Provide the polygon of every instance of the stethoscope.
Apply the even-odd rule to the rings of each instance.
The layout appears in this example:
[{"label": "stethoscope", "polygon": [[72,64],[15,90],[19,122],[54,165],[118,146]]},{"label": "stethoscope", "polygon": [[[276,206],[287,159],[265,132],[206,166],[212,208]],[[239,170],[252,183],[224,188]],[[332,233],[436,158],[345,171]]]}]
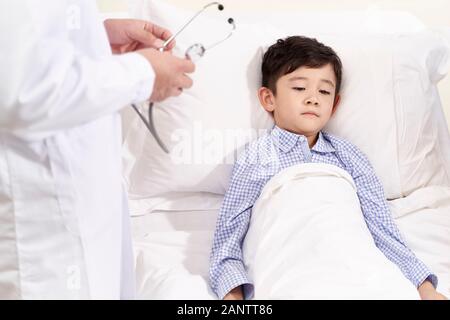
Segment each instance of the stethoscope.
[{"label": "stethoscope", "polygon": [[[194,44],[188,48],[185,54],[186,58],[195,61],[204,56],[205,52],[216,46],[231,37],[236,27],[233,19],[229,17],[228,22],[232,27],[232,29],[228,35],[223,39],[207,47],[206,47],[199,43]],[[160,147],[167,153],[169,153],[168,149],[162,141],[155,129],[153,118],[153,107],[154,103],[150,101],[148,108],[148,122],[144,117],[135,104],[130,104],[137,113],[157,142]],[[163,46],[158,49],[159,51],[163,52],[171,41],[172,41],[199,15],[210,6],[217,5],[219,11],[223,11],[224,6],[218,2],[212,2],[204,6],[201,10],[200,10],[177,32],[164,42]]]}]

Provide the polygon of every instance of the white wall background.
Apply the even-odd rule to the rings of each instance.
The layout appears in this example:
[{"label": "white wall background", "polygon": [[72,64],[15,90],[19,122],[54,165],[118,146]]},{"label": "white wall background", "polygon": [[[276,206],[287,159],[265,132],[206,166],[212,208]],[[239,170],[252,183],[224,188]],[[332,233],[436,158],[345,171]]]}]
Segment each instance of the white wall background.
[{"label": "white wall background", "polygon": [[[366,10],[370,9],[393,10],[398,10],[407,11],[415,15],[421,20],[431,27],[450,27],[450,0],[221,0],[229,12],[261,12],[277,10],[325,11],[332,10]],[[99,7],[102,12],[119,12],[127,10],[127,0],[97,0]],[[450,128],[450,74],[439,85],[442,100],[448,123]],[[200,8],[205,4],[209,2],[208,0],[164,0],[180,7],[195,9]]]}]

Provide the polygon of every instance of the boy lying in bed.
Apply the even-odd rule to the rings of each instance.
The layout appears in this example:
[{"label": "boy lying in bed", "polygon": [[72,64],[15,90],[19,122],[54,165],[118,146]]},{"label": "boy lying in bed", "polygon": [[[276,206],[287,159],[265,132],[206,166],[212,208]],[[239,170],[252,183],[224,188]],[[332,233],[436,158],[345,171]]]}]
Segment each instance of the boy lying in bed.
[{"label": "boy lying in bed", "polygon": [[[377,247],[383,252],[385,256],[399,267],[404,275],[416,286],[422,299],[446,299],[436,291],[437,277],[414,254],[406,245],[401,236],[390,213],[383,188],[365,155],[349,142],[322,131],[339,104],[342,73],[342,65],[340,59],[332,49],[311,38],[296,36],[278,40],[264,55],[262,66],[262,86],[259,90],[259,98],[264,109],[273,114],[275,125],[271,132],[248,145],[243,155],[234,166],[230,185],[224,199],[217,223],[211,255],[210,280],[212,288],[220,299],[247,299],[253,296],[253,286],[248,279],[244,265],[242,253],[242,244],[248,229],[252,208],[266,183],[277,173],[285,168],[302,163],[325,163],[334,165],[347,171],[354,180],[365,221]],[[263,165],[250,159],[261,159],[261,157],[274,157],[279,165],[278,172],[266,172]]]}]

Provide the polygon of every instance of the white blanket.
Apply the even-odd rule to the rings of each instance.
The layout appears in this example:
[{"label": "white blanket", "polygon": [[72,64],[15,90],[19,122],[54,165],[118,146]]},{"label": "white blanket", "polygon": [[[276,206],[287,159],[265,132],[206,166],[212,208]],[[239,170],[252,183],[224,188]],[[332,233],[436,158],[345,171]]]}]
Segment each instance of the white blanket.
[{"label": "white blanket", "polygon": [[364,219],[353,180],[347,172],[335,166],[323,164],[301,164],[284,170],[270,180],[263,190],[253,209],[250,227],[244,242],[244,258],[249,275],[255,286],[255,299],[419,299],[416,288],[407,280],[396,265],[389,261],[375,245]]}]

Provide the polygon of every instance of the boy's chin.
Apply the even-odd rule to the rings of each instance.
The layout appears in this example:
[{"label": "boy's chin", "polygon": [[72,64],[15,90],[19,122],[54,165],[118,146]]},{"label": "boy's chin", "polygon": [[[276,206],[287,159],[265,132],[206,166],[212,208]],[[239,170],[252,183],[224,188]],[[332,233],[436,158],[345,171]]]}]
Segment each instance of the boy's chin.
[{"label": "boy's chin", "polygon": [[321,129],[320,128],[312,127],[299,127],[295,129],[295,132],[302,135],[307,136],[313,136],[319,133]]},{"label": "boy's chin", "polygon": [[276,125],[280,128],[293,133],[306,136],[309,137],[317,134],[323,129],[317,126],[312,126],[292,125],[284,125],[280,123],[276,123]]}]

